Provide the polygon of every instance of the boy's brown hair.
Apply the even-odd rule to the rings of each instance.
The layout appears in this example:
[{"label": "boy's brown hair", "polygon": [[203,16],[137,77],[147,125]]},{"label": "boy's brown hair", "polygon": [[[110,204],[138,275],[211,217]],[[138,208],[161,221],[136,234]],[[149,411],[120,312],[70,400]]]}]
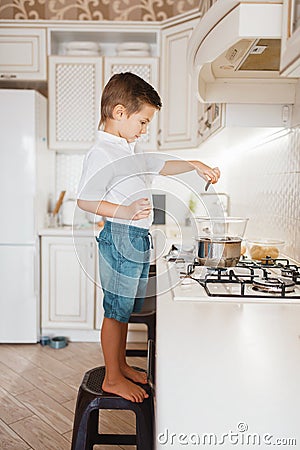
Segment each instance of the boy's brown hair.
[{"label": "boy's brown hair", "polygon": [[138,76],[130,72],[126,72],[113,75],[104,88],[101,99],[101,118],[99,126],[104,123],[109,118],[113,118],[112,114],[115,106],[121,103],[126,109],[128,116],[141,110],[144,104],[148,104],[159,110],[162,105],[160,97],[154,88],[144,80]]}]

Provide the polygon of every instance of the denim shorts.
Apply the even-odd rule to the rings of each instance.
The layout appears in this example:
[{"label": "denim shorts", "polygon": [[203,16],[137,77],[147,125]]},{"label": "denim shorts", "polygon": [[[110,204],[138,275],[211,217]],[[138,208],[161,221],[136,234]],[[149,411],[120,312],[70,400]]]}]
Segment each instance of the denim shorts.
[{"label": "denim shorts", "polygon": [[103,301],[104,313],[104,317],[108,318],[112,318],[118,321],[128,323],[130,316],[134,311],[136,313],[141,311],[146,293],[150,262],[150,237],[148,229],[133,226],[109,221],[106,221],[104,228],[96,239],[98,243],[99,253],[99,270],[101,286],[104,294]]}]

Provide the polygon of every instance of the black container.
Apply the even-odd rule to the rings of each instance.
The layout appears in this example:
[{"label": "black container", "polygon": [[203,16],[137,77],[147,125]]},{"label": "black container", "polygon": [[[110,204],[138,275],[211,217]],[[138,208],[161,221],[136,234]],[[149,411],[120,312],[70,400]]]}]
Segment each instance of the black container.
[{"label": "black container", "polygon": [[153,209],[154,217],[153,224],[165,224],[166,222],[166,195],[164,194],[155,194],[152,196],[153,200]]}]

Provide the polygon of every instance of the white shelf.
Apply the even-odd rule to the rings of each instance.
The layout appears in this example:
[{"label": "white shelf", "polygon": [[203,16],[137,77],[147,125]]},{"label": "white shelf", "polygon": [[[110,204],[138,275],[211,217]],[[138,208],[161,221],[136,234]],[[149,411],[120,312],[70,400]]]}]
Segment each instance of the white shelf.
[{"label": "white shelf", "polygon": [[65,45],[70,42],[75,41],[90,41],[99,44],[101,51],[100,56],[117,56],[117,45],[126,42],[144,42],[150,45],[151,51],[150,56],[158,56],[158,29],[151,27],[151,28],[144,23],[141,27],[135,25],[133,31],[132,27],[128,27],[128,23],[124,24],[125,23],[119,24],[114,23],[101,27],[101,31],[88,28],[82,28],[80,31],[74,27],[59,29],[49,29],[49,46],[48,51],[49,55],[66,55]]}]

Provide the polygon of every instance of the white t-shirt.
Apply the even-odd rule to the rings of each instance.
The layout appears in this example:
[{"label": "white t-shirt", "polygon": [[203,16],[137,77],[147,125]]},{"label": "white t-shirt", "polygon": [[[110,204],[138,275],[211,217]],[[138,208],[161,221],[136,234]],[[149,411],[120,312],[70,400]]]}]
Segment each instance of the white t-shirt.
[{"label": "white t-shirt", "polygon": [[[78,198],[83,200],[98,201],[105,200],[116,204],[129,205],[134,201],[141,198],[148,198],[151,202],[152,198],[150,188],[154,176],[157,175],[164,165],[165,161],[157,156],[155,153],[135,153],[135,143],[128,143],[125,139],[103,131],[97,131],[96,140],[93,146],[87,154],[84,160],[82,173],[78,189]],[[129,224],[143,228],[149,228],[153,220],[153,213],[147,219],[135,220]],[[128,220],[116,218],[109,218],[108,220],[120,223],[124,223],[128,224]]]}]

